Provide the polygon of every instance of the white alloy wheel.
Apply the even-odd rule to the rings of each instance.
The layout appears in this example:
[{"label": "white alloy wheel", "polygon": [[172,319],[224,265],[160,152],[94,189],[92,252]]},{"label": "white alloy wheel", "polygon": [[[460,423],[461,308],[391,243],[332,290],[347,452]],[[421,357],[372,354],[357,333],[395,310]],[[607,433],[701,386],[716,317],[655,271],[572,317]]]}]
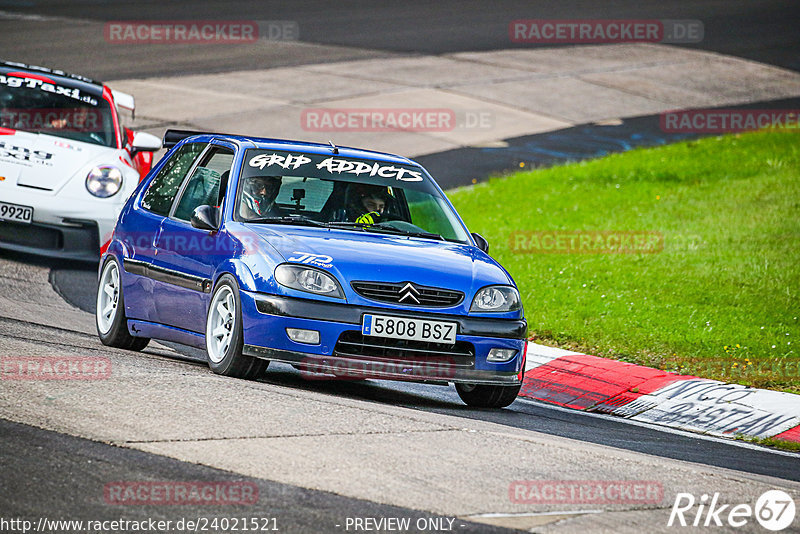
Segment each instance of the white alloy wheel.
[{"label": "white alloy wheel", "polygon": [[226,355],[234,334],[236,326],[236,301],[232,289],[227,285],[220,285],[213,298],[209,310],[206,329],[206,338],[207,352],[210,360],[215,363],[219,363]]},{"label": "white alloy wheel", "polygon": [[109,261],[106,265],[103,271],[98,289],[96,305],[96,316],[98,328],[102,334],[108,333],[112,327],[118,311],[118,307],[120,291],[120,279],[118,267],[116,261]]}]

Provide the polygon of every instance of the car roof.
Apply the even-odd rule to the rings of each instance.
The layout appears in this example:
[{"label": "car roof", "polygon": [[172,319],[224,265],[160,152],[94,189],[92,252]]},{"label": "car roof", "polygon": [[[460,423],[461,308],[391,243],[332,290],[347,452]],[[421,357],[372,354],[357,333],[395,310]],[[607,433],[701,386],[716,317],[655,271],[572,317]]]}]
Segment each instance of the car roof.
[{"label": "car roof", "polygon": [[317,154],[325,154],[347,158],[365,159],[403,164],[419,165],[408,158],[393,154],[367,150],[353,147],[337,146],[329,144],[282,139],[266,138],[254,136],[194,132],[194,134],[183,138],[197,142],[209,142],[213,140],[227,141],[244,149],[252,148],[259,149],[303,152]]},{"label": "car roof", "polygon": [[52,82],[76,87],[85,93],[100,97],[103,93],[104,83],[80,75],[72,74],[58,70],[16,62],[0,60],[0,74],[7,74],[17,72],[21,72],[27,74],[34,74],[40,76],[44,75]]}]

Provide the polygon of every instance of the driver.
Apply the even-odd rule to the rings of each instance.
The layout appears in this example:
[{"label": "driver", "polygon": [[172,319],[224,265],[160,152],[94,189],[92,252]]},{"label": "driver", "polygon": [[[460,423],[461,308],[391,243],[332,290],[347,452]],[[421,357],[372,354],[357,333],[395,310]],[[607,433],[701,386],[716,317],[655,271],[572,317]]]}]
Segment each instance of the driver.
[{"label": "driver", "polygon": [[389,196],[388,191],[386,187],[364,184],[358,184],[351,192],[350,204],[347,209],[349,219],[357,223],[370,224],[378,224],[384,212]]},{"label": "driver", "polygon": [[282,178],[279,176],[253,176],[248,178],[243,191],[241,207],[241,216],[248,219],[264,217],[274,217],[283,215],[283,210],[279,207],[275,201],[280,189]]}]

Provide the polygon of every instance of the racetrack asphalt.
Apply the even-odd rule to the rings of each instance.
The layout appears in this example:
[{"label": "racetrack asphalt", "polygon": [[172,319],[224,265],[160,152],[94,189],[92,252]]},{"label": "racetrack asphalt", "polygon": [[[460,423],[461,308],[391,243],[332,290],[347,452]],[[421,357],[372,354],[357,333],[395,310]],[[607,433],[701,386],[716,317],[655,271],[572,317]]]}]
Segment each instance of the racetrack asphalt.
[{"label": "racetrack asphalt", "polygon": [[[122,518],[128,521],[148,522],[171,521],[174,526],[182,519],[193,522],[225,518],[228,524],[245,519],[249,528],[254,518],[257,526],[287,532],[326,532],[346,529],[348,518],[371,518],[394,517],[409,518],[412,524],[441,524],[452,526],[452,531],[467,533],[490,532],[511,532],[506,529],[453,517],[445,518],[422,511],[382,504],[260,479],[236,475],[222,470],[183,462],[158,455],[96,442],[0,419],[0,465],[3,471],[2,519],[14,518],[30,521],[36,526],[40,519],[76,521],[113,521]],[[168,504],[167,489],[175,482],[182,484],[189,482],[214,489],[210,504],[200,499],[183,504]],[[154,484],[164,488],[161,495],[151,491],[139,501],[131,496],[119,499],[107,489],[134,483]],[[252,489],[253,499],[237,505],[215,502],[222,494],[238,498],[234,493],[218,494],[216,488],[225,484]],[[39,532],[80,532],[79,528],[50,528]],[[211,531],[235,530],[216,528]]]},{"label": "racetrack asphalt", "polygon": [[[529,519],[557,521],[543,531],[576,532],[599,521],[620,532],[653,531],[666,520],[675,492],[721,492],[729,502],[748,502],[767,489],[779,488],[800,496],[800,484],[786,478],[797,472],[798,455],[774,452],[751,446],[637,426],[521,401],[501,411],[475,410],[463,406],[450,388],[377,382],[304,381],[288,366],[275,366],[261,382],[219,378],[202,365],[154,343],[140,354],[100,346],[91,331],[92,315],[74,315],[68,329],[42,326],[6,314],[23,307],[20,302],[0,310],[3,355],[104,357],[110,360],[111,376],[100,381],[1,381],[0,418],[99,442],[182,460],[161,471],[149,469],[153,459],[14,426],[12,434],[23,433],[21,440],[43,448],[5,446],[3,480],[25,491],[18,501],[13,493],[0,493],[0,510],[24,510],[29,516],[52,517],[52,505],[88,518],[106,517],[101,488],[116,481],[204,481],[192,463],[226,470],[207,475],[213,480],[246,477],[282,483],[282,487],[266,484],[264,503],[277,510],[280,522],[328,520],[330,513],[315,514],[280,499],[280,491],[289,492],[289,502],[299,487],[470,520],[498,520],[484,514],[522,514]],[[586,510],[567,503],[559,505],[509,502],[508,485],[515,480],[565,480],[651,480],[663,485],[665,496],[660,506],[606,505],[602,517],[576,513],[566,522],[542,513]],[[37,474],[50,458],[55,458],[51,484]],[[354,500],[341,504],[363,517],[371,511]],[[80,514],[83,496],[68,490],[73,487],[88,493],[88,514]],[[124,518],[138,517],[138,509],[115,509]],[[46,286],[35,296],[28,284],[27,299],[46,299]],[[610,441],[604,446],[588,442],[604,434]],[[333,497],[316,495],[325,510]],[[53,311],[66,316],[64,305],[52,303]],[[559,435],[570,431],[576,439]]]},{"label": "racetrack asphalt", "polygon": [[[542,0],[502,0],[494,2],[475,0],[410,1],[399,4],[357,0],[335,3],[321,0],[287,3],[273,0],[264,2],[209,0],[181,1],[102,2],[94,0],[3,0],[0,9],[12,14],[40,17],[27,24],[1,23],[0,49],[5,57],[40,64],[47,64],[104,79],[135,78],[258,69],[361,58],[406,55],[432,55],[531,47],[511,42],[508,24],[517,19],[549,19],[572,20],[609,19],[653,20],[658,19],[700,20],[705,30],[702,41],[679,46],[726,54],[800,71],[800,33],[800,10],[794,0],[733,0],[727,1],[627,0],[610,3],[581,0],[557,2]],[[299,40],[306,48],[286,46],[276,41],[254,45],[215,45],[173,47],[171,54],[161,45],[109,46],[103,41],[102,23],[99,32],[89,22],[145,20],[220,20],[295,21],[299,29]],[[43,16],[63,18],[49,23]]]},{"label": "racetrack asphalt", "polygon": [[[355,60],[270,69],[138,79],[112,79],[111,86],[135,95],[138,103],[136,127],[160,136],[168,127],[333,143],[399,154],[421,160],[443,188],[467,185],[524,165],[529,168],[694,137],[692,130],[675,133],[664,127],[663,114],[682,109],[794,109],[800,97],[800,73],[727,56],[671,46],[641,43],[541,49],[458,53],[449,55]],[[383,127],[381,121],[404,116],[421,119],[394,130]],[[164,98],[168,94],[181,94],[178,100]]]},{"label": "racetrack asphalt", "polygon": [[[728,2],[723,13],[714,2],[622,2],[610,7],[584,2],[534,4],[508,1],[490,6],[477,2],[404,5],[401,9],[358,2],[336,5],[316,2],[288,7],[278,3],[226,4],[226,12],[258,21],[281,20],[298,24],[300,40],[266,41],[243,45],[118,44],[105,41],[107,21],[219,19],[219,4],[213,1],[160,3],[126,5],[90,2],[12,2],[0,9],[0,46],[6,59],[52,66],[111,81],[112,87],[133,93],[139,103],[134,127],[160,135],[169,127],[261,135],[360,146],[415,157],[425,164],[444,188],[467,184],[520,167],[538,167],[643,145],[648,146],[693,136],[662,131],[658,113],[684,108],[795,107],[800,91],[800,75],[767,64],[799,71],[800,43],[796,29],[800,14],[791,1],[763,0],[759,2]],[[703,22],[703,40],[685,45],[641,43],[559,46],[511,43],[508,22],[534,16],[541,19],[677,19]],[[321,108],[409,109],[423,107],[451,110],[456,127],[433,131],[318,130],[303,122],[304,112]],[[69,46],[41,46],[47,42],[65,42]]]},{"label": "racetrack asphalt", "polygon": [[[92,308],[95,272],[90,268],[0,253],[1,355],[69,353],[110,355],[120,372],[111,388],[78,390],[67,385],[5,384],[1,416],[59,430],[59,434],[11,422],[0,422],[2,479],[5,490],[0,497],[1,512],[42,517],[52,510],[67,518],[83,510],[101,517],[110,512],[98,488],[111,479],[177,480],[252,479],[290,532],[336,531],[328,525],[343,513],[381,517],[416,514],[414,510],[440,508],[492,512],[540,512],[551,507],[515,507],[498,498],[511,478],[650,477],[664,481],[668,491],[721,492],[729,502],[752,502],[763,489],[784,488],[797,498],[798,456],[686,434],[674,433],[520,400],[501,412],[465,409],[451,390],[412,384],[303,382],[293,370],[276,367],[264,381],[253,384],[262,400],[275,398],[296,408],[298,436],[265,438],[262,429],[241,437],[193,434],[185,423],[202,421],[195,412],[200,404],[226,426],[261,425],[282,407],[262,406],[258,415],[222,413],[220,403],[229,395],[253,396],[239,381],[216,381],[207,370],[166,347],[153,347],[145,355],[107,351],[92,336],[88,315],[57,299],[49,281],[75,306]],[[125,4],[48,1],[25,7],[26,2],[0,2],[0,9],[68,17],[63,20],[0,17],[0,44],[5,58],[45,64],[108,79],[140,80],[151,76],[169,77],[336,62],[507,49],[507,21],[519,18],[657,18],[698,18],[705,23],[706,39],[695,47],[798,70],[798,11],[794,2],[672,2],[616,3],[617,12],[597,3],[450,2],[388,5],[318,2],[299,7],[269,3],[251,13],[253,3],[225,3],[225,12],[267,20],[297,20],[302,31],[302,43],[271,43],[265,47],[176,47],[166,54],[164,47],[104,47],[97,20],[185,17],[187,4],[156,2]],[[637,135],[637,115],[620,119],[623,135],[609,134],[606,125],[577,120],[558,132],[496,137],[508,143],[510,156],[480,172],[499,172],[534,154],[543,161],[559,151],[575,159],[590,156],[599,131],[612,149],[620,136]],[[661,507],[569,516],[536,528],[542,532],[590,532],[599,525],[616,532],[662,531],[671,501],[665,500]],[[387,434],[349,441],[338,426],[350,419],[362,420],[368,428],[383,411],[392,420],[405,420],[417,411],[426,423],[452,425],[440,441],[437,432],[414,432],[415,423],[391,428]],[[475,454],[490,442],[526,464],[515,473],[502,462],[481,466]],[[503,148],[455,146],[453,161],[487,161]],[[123,448],[97,442],[144,433],[159,424],[163,427],[151,442],[125,443]],[[212,1],[192,2],[191,18],[216,17],[222,4]],[[422,454],[433,446],[432,454],[453,446],[456,462],[442,454],[440,463],[428,463]],[[147,513],[169,516],[181,511],[125,507],[124,517]],[[309,408],[328,401],[326,426],[308,414]],[[147,114],[143,104],[141,124],[163,129],[170,122]],[[432,153],[421,157],[432,169],[447,157]],[[295,465],[276,443],[306,457]],[[772,101],[778,97],[750,95],[746,102]],[[213,451],[241,454],[239,463]],[[474,432],[482,439],[458,448]],[[160,406],[164,413],[146,412],[141,406]],[[403,502],[407,507],[386,507],[378,502]],[[495,479],[480,475],[495,466]],[[180,92],[173,88],[161,87],[161,95]],[[491,440],[511,432],[516,439]],[[148,382],[164,387],[148,391]],[[174,440],[180,430],[190,434]],[[101,406],[116,401],[109,411]]]},{"label": "racetrack asphalt", "polygon": [[[790,109],[798,106],[799,98],[752,101],[777,95],[800,94],[800,77],[784,71],[722,56],[655,45],[619,45],[540,50],[511,50],[507,52],[478,54],[471,52],[446,56],[447,61],[432,61],[431,55],[402,59],[391,46],[379,48],[391,55],[337,56],[333,65],[329,57],[315,59],[325,65],[299,60],[300,67],[263,71],[240,71],[218,75],[208,74],[125,80],[113,84],[139,96],[139,122],[154,133],[162,133],[167,124],[210,128],[228,123],[237,126],[238,131],[264,128],[264,121],[256,112],[249,121],[232,105],[230,119],[224,114],[228,107],[214,111],[207,121],[201,115],[224,90],[228,98],[251,98],[257,93],[241,88],[265,86],[274,89],[265,93],[272,98],[286,98],[274,80],[310,79],[320,75],[339,84],[298,97],[295,89],[289,101],[264,105],[264,117],[285,117],[287,108],[302,102],[322,107],[329,101],[363,94],[358,85],[384,81],[383,96],[368,95],[369,102],[381,106],[396,101],[398,88],[413,87],[444,89],[450,93],[483,94],[496,104],[498,91],[492,91],[492,84],[512,79],[510,91],[540,81],[543,70],[538,63],[560,66],[545,73],[582,83],[597,76],[607,86],[622,86],[638,68],[644,77],[653,68],[674,70],[658,89],[662,104],[631,103],[631,88],[613,95],[598,116],[598,108],[579,103],[592,101],[594,88],[584,85],[569,97],[577,99],[579,105],[537,109],[519,124],[503,124],[471,146],[463,146],[465,140],[453,136],[453,149],[416,156],[445,188],[465,185],[523,164],[530,168],[589,158],[638,146],[654,145],[697,136],[693,134],[672,134],[661,131],[658,114],[616,117],[633,109],[667,109],[681,103],[686,107],[706,103],[728,108],[767,108]],[[51,269],[49,280],[55,290],[69,303],[86,311],[93,311],[95,272],[76,265]],[[710,68],[742,78],[737,87],[704,86],[697,72]],[[419,136],[398,141],[413,153],[430,149],[430,137]],[[478,71],[477,88],[457,83],[463,67],[475,69],[476,65],[490,70]],[[418,67],[412,77],[389,74],[386,62]],[[159,103],[169,91],[182,93],[182,106]],[[355,83],[348,87],[332,77],[340,68],[348,71]],[[524,131],[528,127],[552,131],[499,139],[505,132]],[[284,118],[277,123],[300,136],[305,134]],[[110,15],[101,9],[88,18],[108,21]],[[46,18],[40,21],[22,20],[20,24],[32,26],[49,23]],[[397,142],[400,134],[386,136],[387,149]],[[302,56],[302,47],[285,44],[295,55]],[[683,76],[692,80],[692,92],[680,81]],[[502,118],[502,109],[490,108],[494,119]],[[43,10],[59,16],[69,16],[53,7]],[[456,51],[442,43],[439,52]],[[655,87],[649,85],[639,96],[643,97]],[[97,25],[80,19],[85,28]],[[354,140],[375,136],[355,134]],[[165,18],[176,18],[175,12],[168,12]],[[528,71],[526,60],[537,67]],[[478,98],[471,105],[482,105]],[[121,12],[119,19],[130,18]]]},{"label": "racetrack asphalt", "polygon": [[[760,447],[741,447],[741,443],[731,443],[727,440],[709,439],[687,432],[677,432],[659,428],[653,425],[632,425],[627,421],[607,416],[576,412],[521,398],[508,409],[498,411],[469,409],[463,406],[450,388],[433,387],[420,384],[381,382],[352,383],[347,381],[306,381],[291,366],[273,366],[262,380],[272,384],[308,390],[324,391],[331,394],[385,404],[404,406],[412,409],[489,421],[509,427],[531,430],[652,455],[800,481],[800,457],[796,454],[781,455]],[[96,271],[79,264],[73,264],[66,268],[51,268],[49,281],[57,291],[68,297],[67,302],[92,315],[95,309]],[[166,344],[189,360],[201,363],[205,360],[202,351],[170,343]],[[47,260],[39,260],[45,268],[51,263]],[[29,257],[17,255],[17,259],[24,261]],[[786,469],[795,463],[798,469]]]}]

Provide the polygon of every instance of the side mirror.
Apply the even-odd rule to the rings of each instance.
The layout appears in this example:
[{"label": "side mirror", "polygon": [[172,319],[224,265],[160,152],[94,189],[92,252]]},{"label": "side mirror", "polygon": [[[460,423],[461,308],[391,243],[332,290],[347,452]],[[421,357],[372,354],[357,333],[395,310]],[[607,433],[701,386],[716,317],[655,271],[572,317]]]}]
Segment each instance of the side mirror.
[{"label": "side mirror", "polygon": [[218,230],[217,209],[209,205],[201,205],[194,209],[190,221],[191,225],[195,228],[203,230],[214,231]]},{"label": "side mirror", "polygon": [[487,240],[481,235],[473,232],[471,235],[475,242],[477,247],[484,252],[488,254],[489,248],[489,244]]},{"label": "side mirror", "polygon": [[162,148],[161,139],[151,134],[144,132],[137,132],[134,136],[131,146],[131,152],[134,154],[138,152],[154,152]]}]

